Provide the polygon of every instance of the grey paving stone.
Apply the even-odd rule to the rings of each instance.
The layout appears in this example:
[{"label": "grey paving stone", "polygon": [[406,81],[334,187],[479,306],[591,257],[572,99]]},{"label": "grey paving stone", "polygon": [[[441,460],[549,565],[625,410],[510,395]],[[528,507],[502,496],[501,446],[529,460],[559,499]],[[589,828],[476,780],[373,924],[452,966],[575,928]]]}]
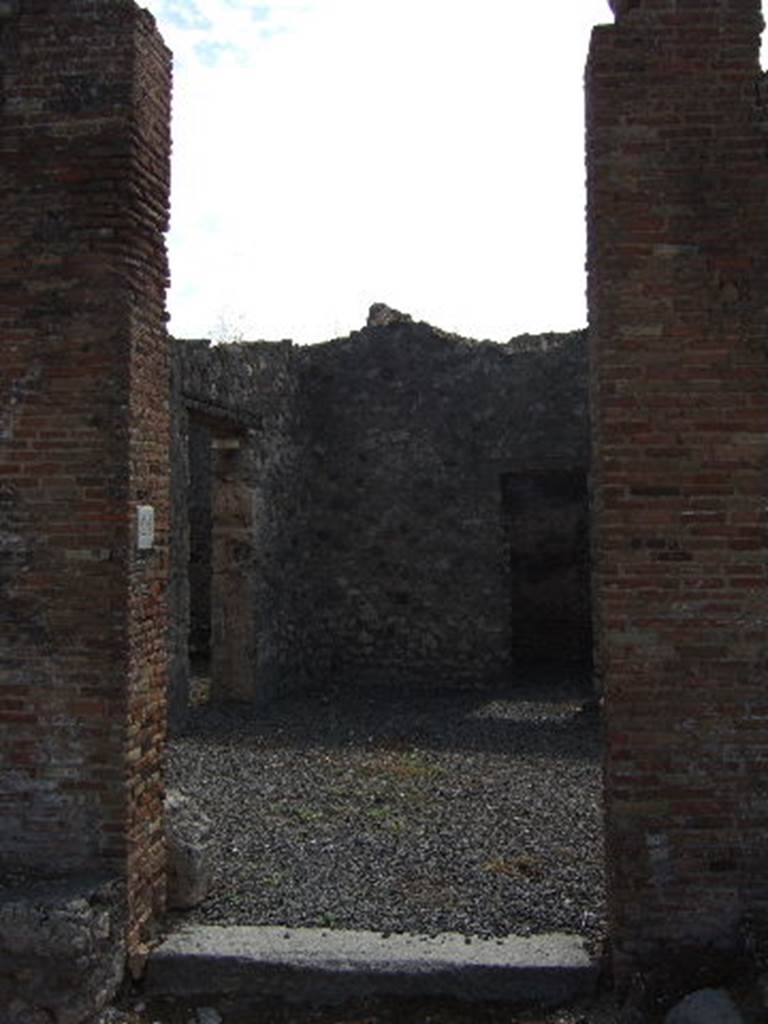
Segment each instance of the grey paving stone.
[{"label": "grey paving stone", "polygon": [[243,997],[280,997],[289,1001],[326,1004],[372,996],[451,997],[467,1000],[500,1000],[558,1005],[590,993],[598,975],[578,935],[555,934],[497,939],[470,939],[459,934],[386,936],[372,932],[270,927],[194,926],[171,935],[150,956],[145,984],[147,994],[177,996],[223,995]]},{"label": "grey paving stone", "polygon": [[727,992],[719,989],[702,989],[687,996],[668,1013],[665,1019],[665,1024],[744,1024],[743,1018]]}]

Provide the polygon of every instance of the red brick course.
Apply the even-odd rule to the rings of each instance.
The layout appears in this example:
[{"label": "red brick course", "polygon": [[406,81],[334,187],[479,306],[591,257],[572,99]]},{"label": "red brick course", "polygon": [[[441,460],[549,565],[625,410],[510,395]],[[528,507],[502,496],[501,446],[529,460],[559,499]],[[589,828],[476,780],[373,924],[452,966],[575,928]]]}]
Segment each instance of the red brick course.
[{"label": "red brick course", "polygon": [[768,197],[765,125],[759,90],[760,0],[698,0],[695,5],[643,0],[624,9],[615,26],[595,29],[587,74],[589,214],[589,292],[592,377],[595,543],[598,658],[604,676],[606,719],[605,793],[614,965],[625,982],[634,970],[680,962],[714,948],[737,952],[749,930],[766,926],[767,803],[762,791],[768,755],[768,699],[765,691],[768,420],[765,323],[768,304],[768,253],[764,230]]},{"label": "red brick course", "polygon": [[[167,271],[163,234],[168,218],[170,62],[151,17],[128,0],[18,0],[0,13],[4,103],[0,161],[0,332],[3,342],[0,388],[0,542],[7,557],[0,578],[2,605],[0,700],[0,757],[5,781],[0,802],[0,865],[49,876],[97,871],[124,875],[128,881],[132,941],[140,941],[152,911],[163,903],[162,773],[167,662],[168,368],[164,305]],[[138,554],[135,543],[135,505],[154,505],[157,541],[151,553]]]}]

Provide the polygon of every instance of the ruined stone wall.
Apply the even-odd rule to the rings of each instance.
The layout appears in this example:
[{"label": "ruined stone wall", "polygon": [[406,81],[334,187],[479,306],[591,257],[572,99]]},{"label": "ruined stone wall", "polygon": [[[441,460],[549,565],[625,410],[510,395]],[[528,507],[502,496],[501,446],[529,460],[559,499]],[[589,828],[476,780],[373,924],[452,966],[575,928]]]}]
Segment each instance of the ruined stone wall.
[{"label": "ruined stone wall", "polygon": [[[183,488],[176,491],[174,510],[176,601],[174,647],[178,669],[174,682],[174,702],[183,718],[190,627],[198,643],[205,638],[205,618],[213,613],[213,628],[228,631],[214,645],[214,695],[236,698],[263,700],[300,679],[304,653],[301,590],[302,582],[295,571],[301,538],[302,449],[299,436],[294,348],[288,343],[250,343],[210,347],[209,342],[175,342],[178,391],[175,398],[174,463],[183,467]],[[211,563],[226,556],[228,579],[211,579]],[[223,605],[230,605],[227,622],[219,622]],[[217,666],[218,655],[230,660]],[[214,556],[213,545],[225,549]]]},{"label": "ruined stone wall", "polygon": [[[169,57],[148,14],[128,0],[12,0],[0,6],[3,123],[0,198],[0,334],[3,340],[0,392],[0,544],[3,550],[0,709],[0,761],[4,783],[0,813],[0,863],[6,878],[30,872],[38,876],[112,874],[127,886],[128,939],[137,949],[155,911],[163,906],[162,765],[167,667],[168,361],[164,330],[164,296],[168,275],[162,234],[167,224],[169,176]],[[156,545],[144,554],[136,550],[136,508],[140,503],[155,507]]]},{"label": "ruined stone wall", "polygon": [[586,357],[583,334],[523,339],[504,345],[460,339],[390,312],[389,321],[336,341],[298,349],[307,456],[306,533],[300,573],[312,583],[312,601],[304,620],[315,679],[341,684],[365,682],[435,686],[457,683],[475,685],[508,678],[511,664],[551,655],[555,648],[564,658],[587,659],[590,651],[588,578]]},{"label": "ruined stone wall", "polygon": [[[296,348],[286,344],[252,343],[211,347],[205,342],[176,342],[178,386],[175,466],[186,464],[174,504],[175,626],[174,720],[183,720],[189,674],[188,639],[203,636],[207,616],[212,622],[212,675],[227,676],[230,683],[212,688],[214,696],[263,699],[285,687],[372,682],[429,686],[489,683],[509,678],[510,667],[553,656],[585,665],[591,657],[587,476],[589,451],[584,333],[525,338],[506,345],[466,341],[397,315],[396,320],[326,344]],[[233,550],[236,568],[223,583],[217,564]],[[236,458],[238,484],[233,492],[231,461]],[[190,550],[200,562],[188,566]],[[230,658],[217,669],[216,657]]]},{"label": "ruined stone wall", "polygon": [[759,0],[699,0],[695,5],[639,0],[618,6],[617,25],[595,29],[588,70],[589,286],[594,438],[595,587],[599,608],[599,658],[605,679],[607,847],[615,966],[622,983],[643,966],[684,979],[691,966],[736,950],[766,924],[768,697],[766,693],[766,499],[768,491],[768,383],[765,331],[768,291],[766,120],[758,56],[762,21]]}]

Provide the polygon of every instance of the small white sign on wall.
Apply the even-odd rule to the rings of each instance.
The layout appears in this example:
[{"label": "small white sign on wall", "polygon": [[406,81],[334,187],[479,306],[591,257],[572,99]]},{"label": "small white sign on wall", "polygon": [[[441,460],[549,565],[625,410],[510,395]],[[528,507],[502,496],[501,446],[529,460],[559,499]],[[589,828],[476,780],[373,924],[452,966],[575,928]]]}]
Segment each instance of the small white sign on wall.
[{"label": "small white sign on wall", "polygon": [[137,507],[137,547],[139,551],[144,551],[152,549],[154,542],[154,507],[150,505],[141,505]]}]

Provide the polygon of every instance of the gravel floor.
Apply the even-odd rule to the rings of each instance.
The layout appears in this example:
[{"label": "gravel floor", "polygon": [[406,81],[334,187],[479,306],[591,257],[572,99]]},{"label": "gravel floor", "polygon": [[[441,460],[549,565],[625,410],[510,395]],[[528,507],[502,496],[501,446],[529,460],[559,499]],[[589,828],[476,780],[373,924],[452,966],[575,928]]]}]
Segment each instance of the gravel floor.
[{"label": "gravel floor", "polygon": [[580,932],[599,943],[605,925],[600,779],[600,726],[598,713],[581,708],[591,695],[581,679],[549,675],[527,680],[507,692],[409,694],[378,690],[315,693],[286,698],[257,713],[246,705],[197,707],[184,734],[169,746],[169,784],[195,798],[215,824],[216,874],[212,895],[199,908],[183,916],[188,921],[223,924],[271,924],[429,933],[452,931],[483,936],[563,930]]}]

